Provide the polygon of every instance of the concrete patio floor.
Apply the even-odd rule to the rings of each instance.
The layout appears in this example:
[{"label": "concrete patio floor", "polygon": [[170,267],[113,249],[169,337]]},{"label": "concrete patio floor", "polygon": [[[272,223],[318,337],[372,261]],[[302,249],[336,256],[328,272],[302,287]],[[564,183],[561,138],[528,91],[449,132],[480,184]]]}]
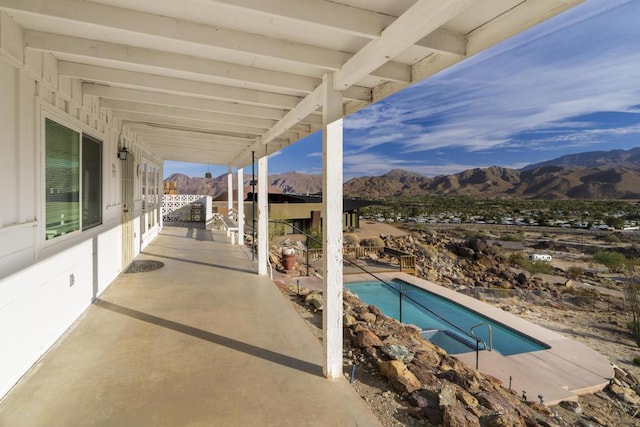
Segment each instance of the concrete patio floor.
[{"label": "concrete patio floor", "polygon": [[161,235],[150,244],[138,258],[162,261],[166,266],[154,271],[121,275],[0,402],[0,426],[298,426],[377,426],[378,421],[345,379],[327,380],[321,374],[321,345],[268,277],[257,277],[249,251],[230,244],[222,232],[181,228],[165,227]]}]

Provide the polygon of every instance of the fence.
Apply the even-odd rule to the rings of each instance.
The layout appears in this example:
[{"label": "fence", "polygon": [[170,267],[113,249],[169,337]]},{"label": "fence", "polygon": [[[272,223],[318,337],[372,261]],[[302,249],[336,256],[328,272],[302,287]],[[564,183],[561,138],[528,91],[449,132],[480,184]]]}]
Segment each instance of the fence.
[{"label": "fence", "polygon": [[[381,254],[384,250],[385,246],[358,247],[346,247],[346,245],[343,249],[343,257],[353,259],[364,258],[371,254],[377,255]],[[312,248],[308,249],[309,255],[309,259],[318,259],[322,258],[323,254],[323,248]],[[302,255],[306,255],[304,251]]]},{"label": "fence", "polygon": [[[416,269],[416,258],[414,255],[406,253],[383,246],[361,246],[357,247],[345,246],[343,249],[343,257],[349,259],[360,259],[372,256],[376,258],[380,256],[387,256],[397,259],[400,270],[404,272],[415,273]],[[324,249],[320,248],[307,249],[309,258],[309,260],[313,260],[322,258]],[[305,256],[307,252],[303,252],[303,256]]]},{"label": "fence", "polygon": [[161,209],[163,221],[167,223],[176,222],[209,222],[212,218],[212,200],[210,196],[196,195],[178,195],[164,194],[162,201],[162,209]]}]

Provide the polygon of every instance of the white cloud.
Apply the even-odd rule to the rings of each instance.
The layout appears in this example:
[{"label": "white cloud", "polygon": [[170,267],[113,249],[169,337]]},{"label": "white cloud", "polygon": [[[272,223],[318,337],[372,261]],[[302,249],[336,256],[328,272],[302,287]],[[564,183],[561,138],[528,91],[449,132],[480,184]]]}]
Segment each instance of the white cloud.
[{"label": "white cloud", "polygon": [[[390,155],[382,155],[371,153],[353,153],[352,152],[344,154],[344,179],[348,180],[354,177],[365,176],[378,176],[383,175],[393,169],[402,169],[430,177],[441,175],[445,175],[458,173],[468,169],[490,167],[496,164],[482,163],[448,163],[436,165],[430,165],[426,164],[422,161],[405,160],[397,159]],[[527,165],[527,162],[519,162],[501,166],[508,168],[519,169]]]},{"label": "white cloud", "polygon": [[[350,149],[361,152],[386,144],[394,144],[396,151],[407,153],[460,146],[468,151],[476,151],[522,145],[516,138],[523,131],[535,136],[532,145],[541,147],[547,144],[590,145],[607,134],[636,134],[636,127],[594,131],[588,128],[599,124],[577,121],[576,117],[606,111],[639,113],[640,100],[640,53],[636,45],[640,33],[633,22],[640,11],[638,3],[592,1],[566,17],[504,45],[484,56],[480,55],[454,71],[442,74],[359,112],[345,121],[346,136],[345,141]],[[540,129],[550,129],[575,128],[570,132],[552,137],[534,134]],[[611,20],[606,11],[625,3],[624,13]],[[391,156],[387,161],[386,171],[393,166]]]}]

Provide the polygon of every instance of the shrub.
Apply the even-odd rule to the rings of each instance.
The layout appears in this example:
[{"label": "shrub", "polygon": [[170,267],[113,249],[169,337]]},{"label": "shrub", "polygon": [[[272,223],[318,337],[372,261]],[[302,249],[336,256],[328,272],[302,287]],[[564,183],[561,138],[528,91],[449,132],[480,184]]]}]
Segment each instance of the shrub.
[{"label": "shrub", "polygon": [[524,240],[524,233],[510,233],[503,236],[502,235],[502,240],[508,241],[519,242],[523,242]]},{"label": "shrub", "polygon": [[614,234],[608,234],[604,239],[606,242],[611,243],[620,243],[621,241],[620,237],[618,235]]},{"label": "shrub", "polygon": [[581,277],[584,273],[584,269],[582,267],[576,266],[572,266],[568,268],[567,272],[570,278],[574,280],[576,280]]},{"label": "shrub", "polygon": [[363,239],[360,241],[360,245],[364,247],[379,246],[385,246],[384,242],[381,238],[377,237],[372,237],[374,238]]},{"label": "shrub", "polygon": [[311,228],[304,231],[309,237],[307,240],[309,249],[313,249],[322,248],[322,233],[321,229],[317,228]]},{"label": "shrub", "polygon": [[638,276],[637,263],[629,261],[627,263],[627,279],[624,286],[625,305],[628,307],[632,317],[630,324],[630,328],[635,339],[636,344],[640,347],[640,279]]},{"label": "shrub", "polygon": [[521,254],[512,254],[509,258],[510,263],[526,270],[533,276],[533,275],[542,273],[547,274],[551,273],[553,269],[552,268],[551,264],[543,261],[532,261],[528,259],[528,258]]},{"label": "shrub", "polygon": [[514,253],[509,256],[509,262],[514,265],[521,267],[524,267],[527,262],[530,262],[523,254],[519,253]]},{"label": "shrub", "polygon": [[435,258],[437,255],[437,249],[433,245],[427,244],[418,244],[417,247],[421,255],[422,255],[428,258]]},{"label": "shrub", "polygon": [[352,247],[356,247],[360,245],[360,240],[357,235],[353,234],[344,234],[343,237],[343,242],[344,246]]},{"label": "shrub", "polygon": [[636,366],[640,366],[640,356],[636,356],[633,360],[633,362]]},{"label": "shrub", "polygon": [[487,237],[485,232],[484,232],[480,230],[468,230],[465,235],[466,240],[474,238],[483,239],[483,240]]},{"label": "shrub", "polygon": [[598,251],[593,255],[593,259],[597,262],[605,266],[612,272],[621,272],[627,263],[626,257],[622,254],[618,252],[614,252]]},{"label": "shrub", "polygon": [[553,270],[552,266],[548,262],[540,261],[534,261],[529,263],[531,265],[524,267],[529,271],[532,276],[536,274],[550,274]]},{"label": "shrub", "polygon": [[287,228],[286,230],[286,225],[281,223],[270,223],[269,226],[270,237],[273,238],[277,236],[283,236],[286,234]]}]

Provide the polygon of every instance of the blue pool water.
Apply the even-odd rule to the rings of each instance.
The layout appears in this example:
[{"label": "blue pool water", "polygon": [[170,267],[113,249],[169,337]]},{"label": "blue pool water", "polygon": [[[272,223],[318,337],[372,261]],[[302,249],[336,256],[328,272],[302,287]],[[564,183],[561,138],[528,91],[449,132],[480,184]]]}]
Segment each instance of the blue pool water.
[{"label": "blue pool water", "polygon": [[[422,336],[444,349],[450,354],[458,354],[476,350],[476,340],[469,335],[471,326],[484,322],[491,326],[493,337],[493,350],[503,355],[510,355],[547,349],[546,345],[521,334],[510,328],[466,308],[452,301],[399,280],[389,282],[392,288],[380,282],[363,282],[346,284],[345,287],[356,294],[365,303],[375,305],[386,315],[408,324],[415,324],[423,330]],[[489,347],[489,334],[487,326],[480,326],[474,330],[474,334],[485,341]],[[398,297],[402,291],[402,304]],[[402,305],[402,311],[400,317],[400,305]],[[480,350],[484,346],[480,342]]]}]

